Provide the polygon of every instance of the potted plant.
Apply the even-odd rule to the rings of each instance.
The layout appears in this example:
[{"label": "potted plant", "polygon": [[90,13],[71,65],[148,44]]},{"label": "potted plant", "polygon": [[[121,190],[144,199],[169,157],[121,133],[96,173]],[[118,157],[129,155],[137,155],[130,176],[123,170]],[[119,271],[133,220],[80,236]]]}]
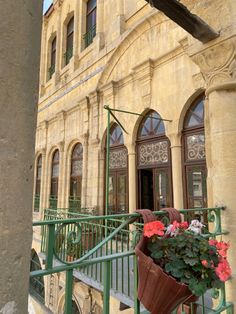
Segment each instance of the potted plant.
[{"label": "potted plant", "polygon": [[174,310],[178,304],[193,300],[193,296],[197,297],[202,295],[209,289],[214,287],[220,288],[225,281],[229,279],[231,271],[227,258],[227,251],[230,245],[224,241],[210,240],[202,234],[204,226],[200,221],[194,220],[189,223],[174,220],[167,226],[153,217],[144,224],[143,236],[136,248],[136,253],[138,257],[139,275],[139,289],[138,294],[140,299],[146,308],[153,314],[167,314]]}]

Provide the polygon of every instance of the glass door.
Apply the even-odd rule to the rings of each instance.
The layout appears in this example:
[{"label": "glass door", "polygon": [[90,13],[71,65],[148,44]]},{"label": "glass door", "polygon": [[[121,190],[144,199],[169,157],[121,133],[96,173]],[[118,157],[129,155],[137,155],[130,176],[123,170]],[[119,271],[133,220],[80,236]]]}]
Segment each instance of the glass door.
[{"label": "glass door", "polygon": [[207,173],[206,168],[203,164],[198,166],[188,166],[186,167],[187,181],[187,196],[188,208],[200,208],[207,207],[207,194],[206,181]]},{"label": "glass door", "polygon": [[154,172],[154,185],[155,187],[154,194],[155,210],[158,210],[162,208],[169,207],[170,207],[172,202],[171,203],[170,186],[170,179],[168,175],[168,170],[166,169],[155,169]]}]

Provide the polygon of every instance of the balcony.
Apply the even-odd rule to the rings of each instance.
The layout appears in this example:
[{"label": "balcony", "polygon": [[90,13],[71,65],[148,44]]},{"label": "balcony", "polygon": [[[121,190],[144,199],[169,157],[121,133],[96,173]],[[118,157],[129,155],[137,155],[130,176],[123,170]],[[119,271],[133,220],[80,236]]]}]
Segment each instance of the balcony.
[{"label": "balcony", "polygon": [[[69,210],[45,210],[44,217],[44,221],[34,222],[33,227],[42,226],[41,250],[45,257],[46,262],[45,269],[31,272],[31,277],[37,277],[65,271],[66,277],[65,314],[71,313],[72,301],[72,288],[73,282],[76,278],[93,287],[103,292],[103,314],[109,314],[109,301],[110,295],[115,297],[121,302],[134,309],[134,314],[144,313],[148,313],[139,302],[137,298],[137,287],[138,279],[137,260],[134,252],[134,248],[139,239],[142,232],[143,225],[138,213],[100,216],[85,210],[78,213],[73,213]],[[222,313],[225,311],[229,314],[233,313],[233,305],[227,301],[224,284],[220,289],[211,289],[197,301],[188,305],[186,310],[186,305],[180,305],[172,314],[189,313],[193,314],[200,313]],[[211,238],[221,237],[228,232],[221,229],[221,214],[222,208],[206,208],[204,209],[193,209],[181,211],[186,220],[190,217],[196,216],[200,220],[205,219],[206,223],[209,227],[203,236]],[[164,211],[159,211],[154,214],[164,221],[168,220]]]},{"label": "balcony", "polygon": [[49,78],[50,80],[55,72],[55,64],[53,64],[49,67],[48,72]]},{"label": "balcony", "polygon": [[87,48],[93,41],[93,39],[96,35],[96,24],[88,30],[87,33],[85,33],[83,37],[84,41],[85,48]]}]

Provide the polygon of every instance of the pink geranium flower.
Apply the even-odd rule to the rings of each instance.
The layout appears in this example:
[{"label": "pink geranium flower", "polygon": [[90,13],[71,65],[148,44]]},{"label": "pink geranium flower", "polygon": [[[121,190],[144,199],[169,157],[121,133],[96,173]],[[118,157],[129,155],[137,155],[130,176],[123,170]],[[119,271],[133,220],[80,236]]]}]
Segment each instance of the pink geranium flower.
[{"label": "pink geranium flower", "polygon": [[231,275],[231,269],[227,260],[226,259],[222,259],[218,265],[215,270],[216,274],[219,278],[220,280],[224,282],[228,280]]}]

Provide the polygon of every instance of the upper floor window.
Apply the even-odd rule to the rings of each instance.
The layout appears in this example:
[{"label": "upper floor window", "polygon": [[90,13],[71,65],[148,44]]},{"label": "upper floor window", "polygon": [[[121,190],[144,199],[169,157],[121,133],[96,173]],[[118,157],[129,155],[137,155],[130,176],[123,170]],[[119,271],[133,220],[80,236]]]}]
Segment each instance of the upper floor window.
[{"label": "upper floor window", "polygon": [[85,43],[85,47],[89,46],[93,41],[94,36],[95,38],[96,32],[96,24],[97,6],[97,1],[95,0],[88,0],[87,4],[86,23],[86,33],[84,36]]},{"label": "upper floor window", "polygon": [[74,31],[74,17],[72,17],[68,23],[67,26],[66,44],[66,51],[64,57],[65,55],[65,64],[67,65],[72,57],[73,55],[73,49]]},{"label": "upper floor window", "polygon": [[55,71],[56,57],[56,36],[55,36],[51,44],[51,57],[49,71],[48,69],[49,75],[49,77],[50,79]]},{"label": "upper floor window", "polygon": [[59,170],[59,160],[60,162],[59,150],[56,150],[53,155],[52,159],[51,172],[51,181],[50,200],[50,208],[57,208],[57,204],[58,188]]}]

